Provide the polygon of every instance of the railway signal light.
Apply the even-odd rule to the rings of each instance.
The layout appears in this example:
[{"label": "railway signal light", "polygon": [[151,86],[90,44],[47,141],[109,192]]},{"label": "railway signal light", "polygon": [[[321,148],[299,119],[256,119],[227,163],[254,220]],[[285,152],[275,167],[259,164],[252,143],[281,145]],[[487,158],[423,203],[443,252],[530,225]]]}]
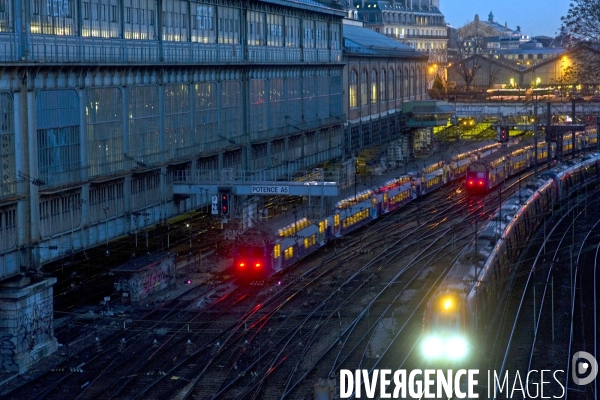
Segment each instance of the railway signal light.
[{"label": "railway signal light", "polygon": [[509,141],[509,130],[508,126],[499,126],[497,129],[497,138],[498,142],[503,143],[505,143]]},{"label": "railway signal light", "polygon": [[228,216],[229,214],[229,195],[225,194],[221,195],[221,214],[224,216]]}]

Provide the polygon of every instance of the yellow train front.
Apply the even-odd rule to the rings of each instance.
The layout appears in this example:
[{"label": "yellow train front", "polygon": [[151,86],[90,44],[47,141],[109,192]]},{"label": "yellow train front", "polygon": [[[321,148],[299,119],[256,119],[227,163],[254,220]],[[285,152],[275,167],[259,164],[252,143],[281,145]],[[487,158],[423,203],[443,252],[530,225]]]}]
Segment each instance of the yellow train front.
[{"label": "yellow train front", "polygon": [[464,360],[468,355],[469,351],[468,324],[468,316],[467,307],[463,298],[458,292],[444,292],[434,296],[428,303],[423,321],[423,336],[421,342],[421,352],[424,359],[435,362],[448,362]]}]

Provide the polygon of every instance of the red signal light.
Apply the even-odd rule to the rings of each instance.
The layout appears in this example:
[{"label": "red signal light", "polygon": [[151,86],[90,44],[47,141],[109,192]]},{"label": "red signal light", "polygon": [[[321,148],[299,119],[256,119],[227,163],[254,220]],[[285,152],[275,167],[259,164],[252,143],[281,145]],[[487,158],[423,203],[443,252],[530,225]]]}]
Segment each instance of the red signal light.
[{"label": "red signal light", "polygon": [[256,262],[258,263],[254,264],[256,265],[254,266],[258,268],[261,267],[261,263]]},{"label": "red signal light", "polygon": [[469,181],[468,182],[469,185],[473,185],[474,183],[475,182],[471,180]]},{"label": "red signal light", "polygon": [[478,182],[480,186],[483,186],[484,185],[484,181],[482,180],[481,180]]},{"label": "red signal light", "polygon": [[243,262],[241,262],[240,261],[239,266],[243,268],[244,266],[245,268],[245,263]]}]

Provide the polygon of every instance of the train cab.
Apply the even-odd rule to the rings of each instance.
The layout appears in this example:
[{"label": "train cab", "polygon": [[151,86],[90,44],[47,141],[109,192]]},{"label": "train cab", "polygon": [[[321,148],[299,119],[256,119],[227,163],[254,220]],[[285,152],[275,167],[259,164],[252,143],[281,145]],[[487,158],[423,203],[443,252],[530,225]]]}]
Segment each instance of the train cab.
[{"label": "train cab", "polygon": [[455,361],[464,359],[468,353],[468,343],[466,333],[467,329],[466,312],[466,306],[462,296],[457,293],[450,292],[446,292],[434,296],[429,302],[426,309],[423,324],[424,335],[421,344],[421,348],[423,357],[428,360],[434,360]]},{"label": "train cab", "polygon": [[234,251],[234,273],[238,276],[242,276],[251,279],[259,279],[269,275],[272,271],[271,259],[270,254],[267,254],[268,246],[259,245],[238,244]]},{"label": "train cab", "polygon": [[470,193],[483,193],[489,189],[489,176],[488,169],[485,163],[479,162],[477,161],[470,164],[467,169],[466,176],[466,190]]}]

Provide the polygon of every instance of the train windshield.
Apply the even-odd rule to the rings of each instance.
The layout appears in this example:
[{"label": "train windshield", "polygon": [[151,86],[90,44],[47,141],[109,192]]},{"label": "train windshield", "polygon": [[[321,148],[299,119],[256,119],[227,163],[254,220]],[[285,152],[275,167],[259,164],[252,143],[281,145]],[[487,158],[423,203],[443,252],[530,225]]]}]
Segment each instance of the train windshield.
[{"label": "train windshield", "polygon": [[486,166],[480,163],[473,163],[469,165],[468,170],[471,172],[485,172],[486,170]]},{"label": "train windshield", "polygon": [[262,247],[252,247],[242,246],[238,248],[238,255],[241,257],[246,257],[250,258],[257,257],[262,257],[264,253],[264,251]]},{"label": "train windshield", "polygon": [[456,312],[435,312],[432,317],[432,325],[438,330],[449,331],[453,331],[460,330],[460,323],[459,314]]}]

